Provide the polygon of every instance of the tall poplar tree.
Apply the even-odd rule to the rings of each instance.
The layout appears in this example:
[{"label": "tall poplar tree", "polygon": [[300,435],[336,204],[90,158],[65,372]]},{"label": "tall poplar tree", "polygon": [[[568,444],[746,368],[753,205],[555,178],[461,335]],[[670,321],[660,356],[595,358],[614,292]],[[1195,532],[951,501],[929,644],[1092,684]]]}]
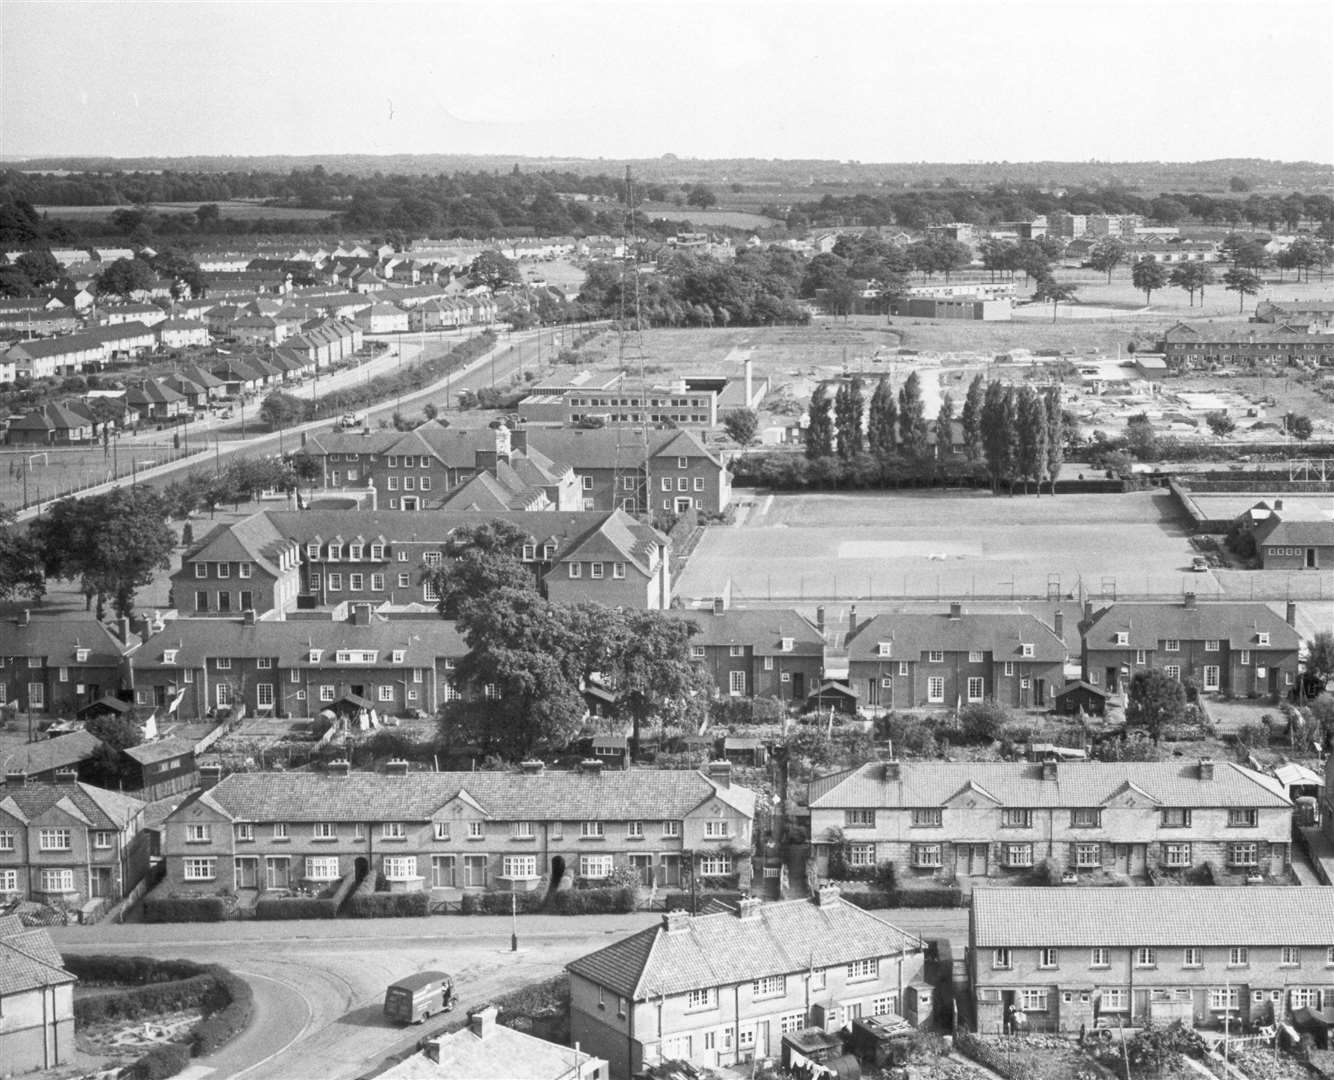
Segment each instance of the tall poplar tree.
[{"label": "tall poplar tree", "polygon": [[983,458],[984,452],[982,416],[986,389],[983,376],[980,372],[970,383],[967,392],[960,417],[963,430],[965,453],[969,461],[976,462]]},{"label": "tall poplar tree", "polygon": [[1051,494],[1055,496],[1055,485],[1063,462],[1064,450],[1065,428],[1061,387],[1053,386],[1046,391],[1044,398],[1047,432],[1047,469]]},{"label": "tall poplar tree", "polygon": [[868,413],[867,438],[868,448],[871,453],[882,459],[892,456],[896,449],[896,430],[898,417],[894,394],[889,379],[881,377],[878,381],[870,400]]},{"label": "tall poplar tree", "polygon": [[833,451],[833,433],[832,402],[822,384],[813,393],[809,407],[809,417],[805,440],[805,453],[808,458],[814,459],[831,455]]},{"label": "tall poplar tree", "polygon": [[930,448],[929,437],[918,375],[914,370],[908,377],[899,393],[899,422],[904,448],[908,455],[917,461],[923,461],[928,457]]}]

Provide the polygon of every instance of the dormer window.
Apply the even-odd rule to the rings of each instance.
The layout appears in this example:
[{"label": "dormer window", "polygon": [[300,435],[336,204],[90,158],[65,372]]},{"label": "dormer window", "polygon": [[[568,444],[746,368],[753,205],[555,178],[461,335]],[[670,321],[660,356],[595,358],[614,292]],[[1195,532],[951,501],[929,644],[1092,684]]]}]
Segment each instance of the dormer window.
[{"label": "dormer window", "polygon": [[882,641],[878,643],[878,655],[881,657],[890,657],[892,654],[892,642]]},{"label": "dormer window", "polygon": [[781,639],[781,648],[783,652],[789,652],[793,651],[795,643],[794,639],[790,637],[785,637]]},{"label": "dormer window", "polygon": [[535,560],[536,554],[536,545],[531,543],[525,543],[522,547],[521,559],[525,562],[530,562]]},{"label": "dormer window", "polygon": [[1257,644],[1261,646],[1270,646],[1270,632],[1257,632]]},{"label": "dormer window", "polygon": [[320,554],[320,545],[317,540],[316,542],[307,543],[306,548],[306,555],[308,559],[315,560],[319,558]]},{"label": "dormer window", "polygon": [[554,559],[556,554],[557,546],[554,541],[547,541],[543,547],[543,561],[550,561]]},{"label": "dormer window", "polygon": [[90,654],[90,650],[86,648],[81,647],[76,649],[76,662],[83,663],[89,659]]},{"label": "dormer window", "polygon": [[400,664],[404,662],[405,654],[405,650],[392,650],[392,662],[396,664]]},{"label": "dormer window", "polygon": [[1032,658],[1034,655],[1034,645],[1030,643],[1021,643],[1021,656],[1025,658]]},{"label": "dormer window", "polygon": [[1116,634],[1116,645],[1121,646],[1127,646],[1129,643],[1129,631],[1118,631]]},{"label": "dormer window", "polygon": [[309,650],[308,657],[308,662],[313,663],[319,663],[321,660],[323,650],[313,648]]},{"label": "dormer window", "polygon": [[173,664],[177,663],[178,649],[168,649],[164,651],[163,658],[163,662],[167,664]]},{"label": "dormer window", "polygon": [[349,559],[354,560],[361,560],[363,556],[363,552],[364,548],[362,544],[352,544],[349,548]]},{"label": "dormer window", "polygon": [[337,560],[342,558],[342,546],[341,542],[331,542],[328,551],[328,558],[331,560]]},{"label": "dormer window", "polygon": [[385,559],[385,545],[382,543],[372,543],[370,546],[370,558],[377,561]]}]

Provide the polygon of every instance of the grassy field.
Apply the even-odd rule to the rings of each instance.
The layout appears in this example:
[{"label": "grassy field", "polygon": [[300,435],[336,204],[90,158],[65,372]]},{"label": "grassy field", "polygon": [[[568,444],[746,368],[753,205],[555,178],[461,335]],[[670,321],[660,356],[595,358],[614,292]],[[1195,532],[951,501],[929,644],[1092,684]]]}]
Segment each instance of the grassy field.
[{"label": "grassy field", "polygon": [[29,504],[64,496],[94,484],[112,479],[113,475],[130,476],[134,472],[181,457],[184,451],[169,442],[133,445],[127,439],[114,450],[98,446],[70,448],[0,447],[0,505],[15,508],[23,506],[25,489]]},{"label": "grassy field", "polygon": [[725,227],[737,229],[764,229],[780,223],[775,220],[752,212],[737,210],[701,209],[697,207],[677,207],[673,204],[645,204],[639,209],[650,220],[659,219],[678,222],[688,221],[698,227]]},{"label": "grassy field", "polygon": [[[261,219],[284,220],[313,220],[326,219],[332,216],[328,211],[314,209],[271,207],[243,200],[217,202],[221,216],[227,218],[254,220]],[[119,206],[37,206],[37,210],[54,218],[108,218]],[[161,214],[192,214],[206,202],[190,201],[186,202],[167,202],[151,204],[150,209]]]}]

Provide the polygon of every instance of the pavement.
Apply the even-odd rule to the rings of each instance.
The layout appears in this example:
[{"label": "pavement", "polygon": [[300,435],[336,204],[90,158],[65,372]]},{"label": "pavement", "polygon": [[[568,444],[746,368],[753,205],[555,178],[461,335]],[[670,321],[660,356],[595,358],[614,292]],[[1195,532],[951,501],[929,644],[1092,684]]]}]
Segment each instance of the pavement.
[{"label": "pavement", "polygon": [[1310,884],[1334,885],[1334,844],[1319,827],[1309,826],[1300,826],[1300,831],[1306,843],[1316,875],[1324,880]]}]

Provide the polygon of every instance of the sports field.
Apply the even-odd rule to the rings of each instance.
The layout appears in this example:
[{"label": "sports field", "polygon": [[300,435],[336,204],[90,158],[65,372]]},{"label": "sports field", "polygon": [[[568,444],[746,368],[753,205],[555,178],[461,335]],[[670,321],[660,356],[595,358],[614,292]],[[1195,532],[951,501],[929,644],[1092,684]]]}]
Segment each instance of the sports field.
[{"label": "sports field", "polygon": [[64,447],[0,447],[0,505],[14,509],[68,495],[119,476],[124,477],[184,456],[187,448],[175,446],[169,442],[141,444],[127,438],[114,447],[95,446]]},{"label": "sports field", "polygon": [[1220,595],[1221,587],[1213,572],[1190,572],[1192,550],[1180,508],[1168,493],[1155,491],[1124,494],[996,497],[983,493],[757,495],[737,528],[709,528],[683,571],[677,592],[686,600],[716,595],[730,579],[736,600],[835,598],[895,599],[905,597],[1046,597],[1051,589],[1060,594],[1178,595],[1189,589],[1203,597]]}]

